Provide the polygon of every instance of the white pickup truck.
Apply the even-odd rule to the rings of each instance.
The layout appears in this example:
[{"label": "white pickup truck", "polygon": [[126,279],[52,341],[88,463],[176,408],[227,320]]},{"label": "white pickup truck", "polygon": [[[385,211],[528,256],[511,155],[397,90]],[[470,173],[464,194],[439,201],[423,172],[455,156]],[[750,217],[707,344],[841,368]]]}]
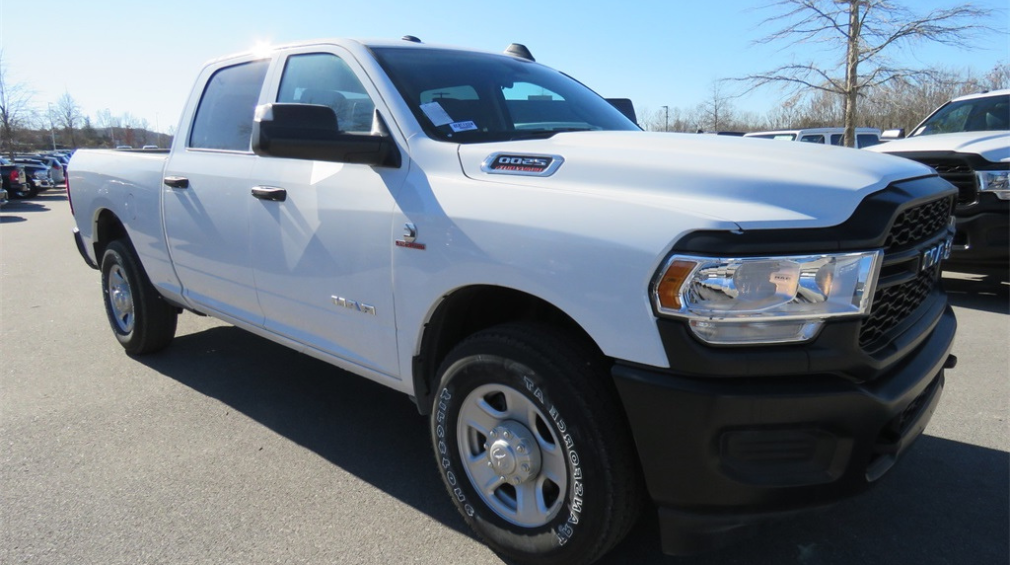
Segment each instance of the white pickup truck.
[{"label": "white pickup truck", "polygon": [[615,546],[647,507],[658,511],[664,551],[679,555],[718,546],[757,523],[843,500],[876,482],[923,431],[940,398],[957,322],[938,283],[940,261],[950,248],[955,189],[923,164],[844,148],[709,136],[645,133],[601,97],[566,75],[534,62],[527,49],[514,45],[501,54],[432,46],[407,38],[401,41],[334,40],[299,44],[214,60],[199,74],[170,151],[77,151],[69,167],[76,239],[83,258],[100,272],[112,332],[131,355],[154,352],[169,345],[182,310],[210,315],[408,394],[429,419],[435,463],[461,516],[492,549],[518,563],[590,563]]},{"label": "white pickup truck", "polygon": [[[928,165],[959,189],[955,212],[956,228],[951,256],[945,263],[946,267],[978,272],[994,271],[1006,276],[1010,262],[1010,90],[1004,89],[955,98],[935,110],[913,129],[909,137],[873,146],[870,150],[904,157]],[[900,137],[902,130],[889,130],[888,134]]]}]

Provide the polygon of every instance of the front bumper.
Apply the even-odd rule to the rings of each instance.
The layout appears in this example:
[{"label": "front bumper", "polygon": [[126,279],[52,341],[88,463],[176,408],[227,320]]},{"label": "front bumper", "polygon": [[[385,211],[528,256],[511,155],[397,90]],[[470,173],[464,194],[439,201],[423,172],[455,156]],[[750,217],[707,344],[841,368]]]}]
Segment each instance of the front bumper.
[{"label": "front bumper", "polygon": [[[883,475],[924,430],[938,402],[944,383],[944,368],[952,365],[951,349],[957,321],[948,305],[914,349],[874,378],[857,381],[827,372],[798,376],[787,369],[780,376],[707,378],[618,363],[612,371],[632,428],[650,495],[658,506],[664,553],[689,554],[723,545],[754,524],[833,503],[862,492]],[[715,353],[731,366],[741,350],[725,349]],[[762,359],[765,369],[777,367],[772,353]]]},{"label": "front bumper", "polygon": [[1001,203],[1005,205],[1003,210],[987,210],[983,211],[959,210],[956,214],[956,233],[950,258],[945,262],[945,267],[953,269],[957,267],[996,267],[1005,269],[1010,263],[1010,216],[1006,209],[1005,202]]}]

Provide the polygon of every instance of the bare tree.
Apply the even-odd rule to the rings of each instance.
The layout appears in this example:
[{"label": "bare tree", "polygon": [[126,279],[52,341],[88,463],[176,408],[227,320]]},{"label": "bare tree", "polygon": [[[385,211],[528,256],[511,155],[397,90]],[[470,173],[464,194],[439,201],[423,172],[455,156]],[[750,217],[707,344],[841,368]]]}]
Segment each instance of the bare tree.
[{"label": "bare tree", "polygon": [[114,147],[119,144],[119,141],[122,137],[118,131],[123,125],[121,117],[113,115],[110,109],[106,109],[100,110],[96,113],[97,127],[105,130],[110,144]]},{"label": "bare tree", "polygon": [[16,142],[16,136],[19,130],[28,126],[35,118],[35,111],[32,105],[32,92],[25,83],[12,82],[8,76],[6,66],[3,60],[3,54],[0,50],[0,151],[13,158]]},{"label": "bare tree", "polygon": [[729,128],[734,119],[734,109],[731,101],[731,97],[725,94],[721,81],[716,81],[712,83],[711,92],[711,97],[700,104],[697,110],[700,118],[699,125],[705,129],[715,132]]},{"label": "bare tree", "polygon": [[77,148],[78,145],[75,132],[83,121],[84,117],[80,107],[69,93],[65,92],[59,99],[55,105],[54,114],[57,122],[66,130],[70,137],[71,147]]},{"label": "bare tree", "polygon": [[904,78],[920,77],[929,71],[895,66],[884,56],[891,48],[929,42],[969,49],[973,40],[983,34],[993,32],[993,28],[981,23],[992,16],[992,10],[979,8],[969,3],[950,8],[933,10],[926,14],[917,14],[891,0],[781,0],[771,5],[781,13],[763,21],[761,25],[782,25],[780,29],[756,42],[762,44],[787,42],[788,46],[819,45],[836,52],[844,50],[845,54],[834,67],[822,68],[812,62],[792,62],[769,71],[744,77],[756,87],[771,84],[785,85],[796,90],[806,87],[832,93],[844,98],[845,145],[854,146],[858,99],[863,90]]},{"label": "bare tree", "polygon": [[993,67],[986,77],[987,88],[993,90],[1010,88],[1010,65],[1006,62],[1002,62]]},{"label": "bare tree", "polygon": [[[640,125],[647,131],[662,132],[660,131],[678,132],[695,131],[697,123],[692,113],[686,114],[680,108],[671,106],[664,106],[656,110],[652,110],[648,108],[643,108],[638,111]],[[170,135],[174,135],[174,130],[169,130]]]}]

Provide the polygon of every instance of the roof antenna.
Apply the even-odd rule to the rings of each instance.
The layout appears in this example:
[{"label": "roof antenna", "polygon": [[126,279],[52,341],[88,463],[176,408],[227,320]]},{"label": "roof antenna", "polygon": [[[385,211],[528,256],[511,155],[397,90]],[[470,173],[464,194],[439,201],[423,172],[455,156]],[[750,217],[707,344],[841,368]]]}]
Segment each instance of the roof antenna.
[{"label": "roof antenna", "polygon": [[529,49],[524,45],[516,43],[512,43],[506,48],[505,53],[513,56],[531,61],[535,61],[535,60]]},{"label": "roof antenna", "polygon": [[422,43],[422,42],[418,37],[410,35],[405,35],[400,39],[402,40],[415,43]]}]

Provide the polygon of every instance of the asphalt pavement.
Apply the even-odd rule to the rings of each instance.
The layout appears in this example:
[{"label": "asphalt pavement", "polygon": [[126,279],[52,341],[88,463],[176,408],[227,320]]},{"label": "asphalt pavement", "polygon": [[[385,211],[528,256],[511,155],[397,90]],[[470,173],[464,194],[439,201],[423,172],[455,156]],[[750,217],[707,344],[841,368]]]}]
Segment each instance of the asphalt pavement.
[{"label": "asphalt pavement", "polygon": [[[103,309],[99,274],[81,261],[71,238],[72,217],[63,191],[47,191],[34,200],[10,202],[0,216],[0,564],[66,565],[95,564],[491,564],[503,562],[469,533],[444,491],[431,454],[426,423],[407,397],[217,321],[188,314],[181,315],[176,341],[162,353],[137,359],[125,355],[111,333]],[[1010,562],[1010,297],[1005,277],[949,273],[944,279],[958,316],[957,368],[948,372],[942,400],[925,435],[870,493],[827,510],[767,526],[758,535],[720,551],[687,558],[666,558],[660,552],[655,518],[648,512],[628,538],[600,563],[687,565],[767,564],[836,565],[950,564],[1005,565]]]}]

